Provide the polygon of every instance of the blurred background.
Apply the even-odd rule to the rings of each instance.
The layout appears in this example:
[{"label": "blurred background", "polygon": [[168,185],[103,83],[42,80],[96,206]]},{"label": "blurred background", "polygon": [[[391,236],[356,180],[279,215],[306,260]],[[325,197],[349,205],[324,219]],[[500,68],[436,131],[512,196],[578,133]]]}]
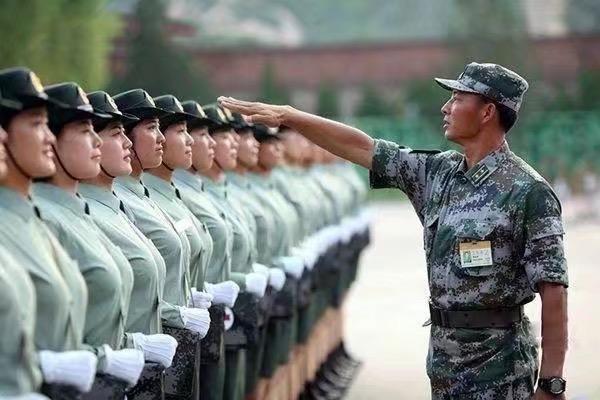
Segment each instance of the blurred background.
[{"label": "blurred background", "polygon": [[153,96],[169,92],[183,99],[194,98],[206,104],[220,94],[294,105],[303,109],[354,123],[376,136],[398,140],[413,147],[448,148],[441,133],[439,109],[448,94],[432,82],[434,76],[457,77],[466,63],[475,60],[501,63],[523,74],[532,83],[518,123],[510,137],[512,146],[554,183],[561,196],[596,190],[595,178],[600,166],[594,162],[600,151],[600,120],[597,114],[600,101],[600,4],[598,0],[280,0],[2,0],[0,67],[26,65],[35,70],[46,84],[73,79],[87,90],[107,89],[111,92],[144,86]]},{"label": "blurred background", "polygon": [[[415,148],[450,148],[442,135],[440,108],[449,95],[432,81],[434,76],[457,77],[469,61],[501,63],[525,76],[531,84],[518,122],[509,135],[510,147],[547,177],[561,198],[567,227],[566,245],[570,271],[571,339],[567,369],[571,399],[600,399],[600,379],[595,371],[598,357],[596,334],[600,328],[597,261],[600,257],[598,220],[600,157],[600,0],[168,0],[0,0],[0,68],[26,64],[40,75],[44,84],[76,80],[87,91],[103,89],[111,93],[142,86],[154,96],[167,93],[206,104],[223,95],[291,105],[359,126],[373,136],[390,139]],[[375,243],[365,257],[362,276],[348,304],[348,342],[367,363],[350,395],[350,399],[429,398],[424,366],[428,330],[419,326],[427,317],[427,290],[419,223],[407,202],[375,203]],[[399,199],[399,191],[371,191],[373,200]],[[529,309],[539,331],[539,304],[533,303]]]}]

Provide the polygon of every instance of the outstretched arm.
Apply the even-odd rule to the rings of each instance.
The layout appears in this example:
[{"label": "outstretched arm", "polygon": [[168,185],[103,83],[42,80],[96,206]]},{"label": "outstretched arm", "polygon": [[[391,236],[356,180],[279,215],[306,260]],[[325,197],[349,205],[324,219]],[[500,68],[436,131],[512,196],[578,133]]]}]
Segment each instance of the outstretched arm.
[{"label": "outstretched arm", "polygon": [[373,139],[365,133],[360,130],[338,122],[297,110],[290,106],[282,106],[253,102],[242,101],[229,97],[219,97],[218,101],[221,106],[249,117],[251,122],[274,127],[285,125],[297,131],[312,142],[336,155],[371,170],[374,145]]}]

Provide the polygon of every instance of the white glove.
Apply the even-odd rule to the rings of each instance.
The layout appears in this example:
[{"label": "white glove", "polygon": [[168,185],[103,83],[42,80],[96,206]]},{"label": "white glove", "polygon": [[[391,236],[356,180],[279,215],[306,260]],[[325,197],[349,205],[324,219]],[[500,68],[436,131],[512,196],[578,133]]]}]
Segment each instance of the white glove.
[{"label": "white glove", "polygon": [[124,349],[115,351],[106,344],[103,347],[105,352],[106,364],[102,372],[126,381],[131,386],[135,386],[141,374],[144,367],[144,355],[141,350],[133,349]]},{"label": "white glove", "polygon": [[143,351],[144,357],[146,361],[156,362],[161,364],[166,368],[170,368],[178,343],[172,336],[164,334],[159,334],[147,335],[140,333],[131,333],[134,348]]},{"label": "white glove", "polygon": [[268,278],[264,275],[260,273],[253,272],[246,275],[245,278],[246,289],[248,292],[253,294],[260,298],[264,296],[267,286],[267,282]]},{"label": "white glove", "polygon": [[188,307],[194,308],[207,309],[211,307],[213,298],[212,294],[205,292],[200,292],[195,288],[191,288],[191,296],[189,302]]},{"label": "white glove", "polygon": [[50,383],[63,384],[75,387],[81,392],[88,392],[92,387],[96,373],[97,359],[93,353],[88,351],[77,351],[55,352],[46,350],[42,350],[38,354],[43,377],[45,382]]},{"label": "white glove", "polygon": [[216,284],[206,283],[205,282],[204,286],[207,293],[213,295],[213,300],[211,301],[215,304],[221,304],[231,308],[234,306],[236,300],[240,290],[240,288],[235,282],[231,281],[227,281]]},{"label": "white glove", "polygon": [[253,271],[256,273],[260,273],[267,277],[269,276],[269,268],[266,266],[262,264],[258,263],[253,263]]},{"label": "white glove", "polygon": [[209,330],[211,321],[209,312],[205,309],[180,307],[180,311],[182,316],[185,323],[185,328],[193,331],[199,333],[201,338],[205,337]]},{"label": "white glove", "polygon": [[284,286],[286,280],[286,276],[283,270],[282,270],[278,268],[271,268],[268,270],[269,274],[269,285],[273,287],[275,291],[280,291]]},{"label": "white glove", "polygon": [[291,256],[286,257],[281,257],[279,260],[283,265],[284,270],[295,278],[298,279],[301,277],[304,270],[304,262],[301,257]]}]

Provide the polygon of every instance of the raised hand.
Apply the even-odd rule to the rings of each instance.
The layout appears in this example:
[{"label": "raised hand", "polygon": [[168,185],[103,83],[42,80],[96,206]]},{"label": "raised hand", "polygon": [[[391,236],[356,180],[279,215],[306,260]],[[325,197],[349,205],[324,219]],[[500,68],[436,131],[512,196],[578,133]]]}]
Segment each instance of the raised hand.
[{"label": "raised hand", "polygon": [[285,113],[290,111],[291,107],[287,106],[273,105],[256,102],[251,102],[234,99],[235,98],[222,96],[217,99],[220,106],[241,114],[246,116],[247,121],[256,124],[263,124],[270,127],[277,127],[283,124]]}]

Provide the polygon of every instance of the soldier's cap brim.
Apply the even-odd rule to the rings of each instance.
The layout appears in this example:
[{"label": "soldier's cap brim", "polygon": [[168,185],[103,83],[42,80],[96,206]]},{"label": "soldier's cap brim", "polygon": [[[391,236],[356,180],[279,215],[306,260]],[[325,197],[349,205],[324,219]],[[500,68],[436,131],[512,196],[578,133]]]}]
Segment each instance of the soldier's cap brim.
[{"label": "soldier's cap brim", "polygon": [[205,118],[198,117],[192,114],[184,112],[171,112],[171,113],[160,118],[160,124],[166,126],[181,122],[192,123],[196,121]]},{"label": "soldier's cap brim", "polygon": [[137,118],[139,120],[132,123],[138,122],[142,120],[156,118],[161,118],[167,115],[172,114],[170,112],[159,108],[153,107],[139,107],[135,108],[130,108],[121,111]]},{"label": "soldier's cap brim", "polygon": [[11,110],[16,111],[22,110],[23,106],[23,104],[22,103],[15,100],[3,98],[0,98],[0,107]]},{"label": "soldier's cap brim", "polygon": [[208,118],[201,117],[197,117],[193,120],[188,122],[188,131],[199,128],[205,128],[203,127],[209,128],[214,125],[213,121]]},{"label": "soldier's cap brim", "polygon": [[141,120],[137,117],[133,115],[126,113],[121,113],[121,114],[113,112],[108,112],[102,111],[95,109],[96,112],[102,112],[107,114],[111,116],[111,120],[113,121],[117,121],[122,122],[124,126],[125,125],[133,123],[140,121]]},{"label": "soldier's cap brim", "polygon": [[445,89],[451,91],[455,90],[463,92],[480,94],[479,92],[465,85],[457,80],[438,78],[434,78],[435,82],[440,86]]},{"label": "soldier's cap brim", "polygon": [[42,92],[35,95],[31,94],[21,95],[16,95],[17,99],[22,105],[22,109],[26,109],[31,108],[43,106],[50,106],[67,107],[67,105],[59,101],[49,97],[46,93]]}]

